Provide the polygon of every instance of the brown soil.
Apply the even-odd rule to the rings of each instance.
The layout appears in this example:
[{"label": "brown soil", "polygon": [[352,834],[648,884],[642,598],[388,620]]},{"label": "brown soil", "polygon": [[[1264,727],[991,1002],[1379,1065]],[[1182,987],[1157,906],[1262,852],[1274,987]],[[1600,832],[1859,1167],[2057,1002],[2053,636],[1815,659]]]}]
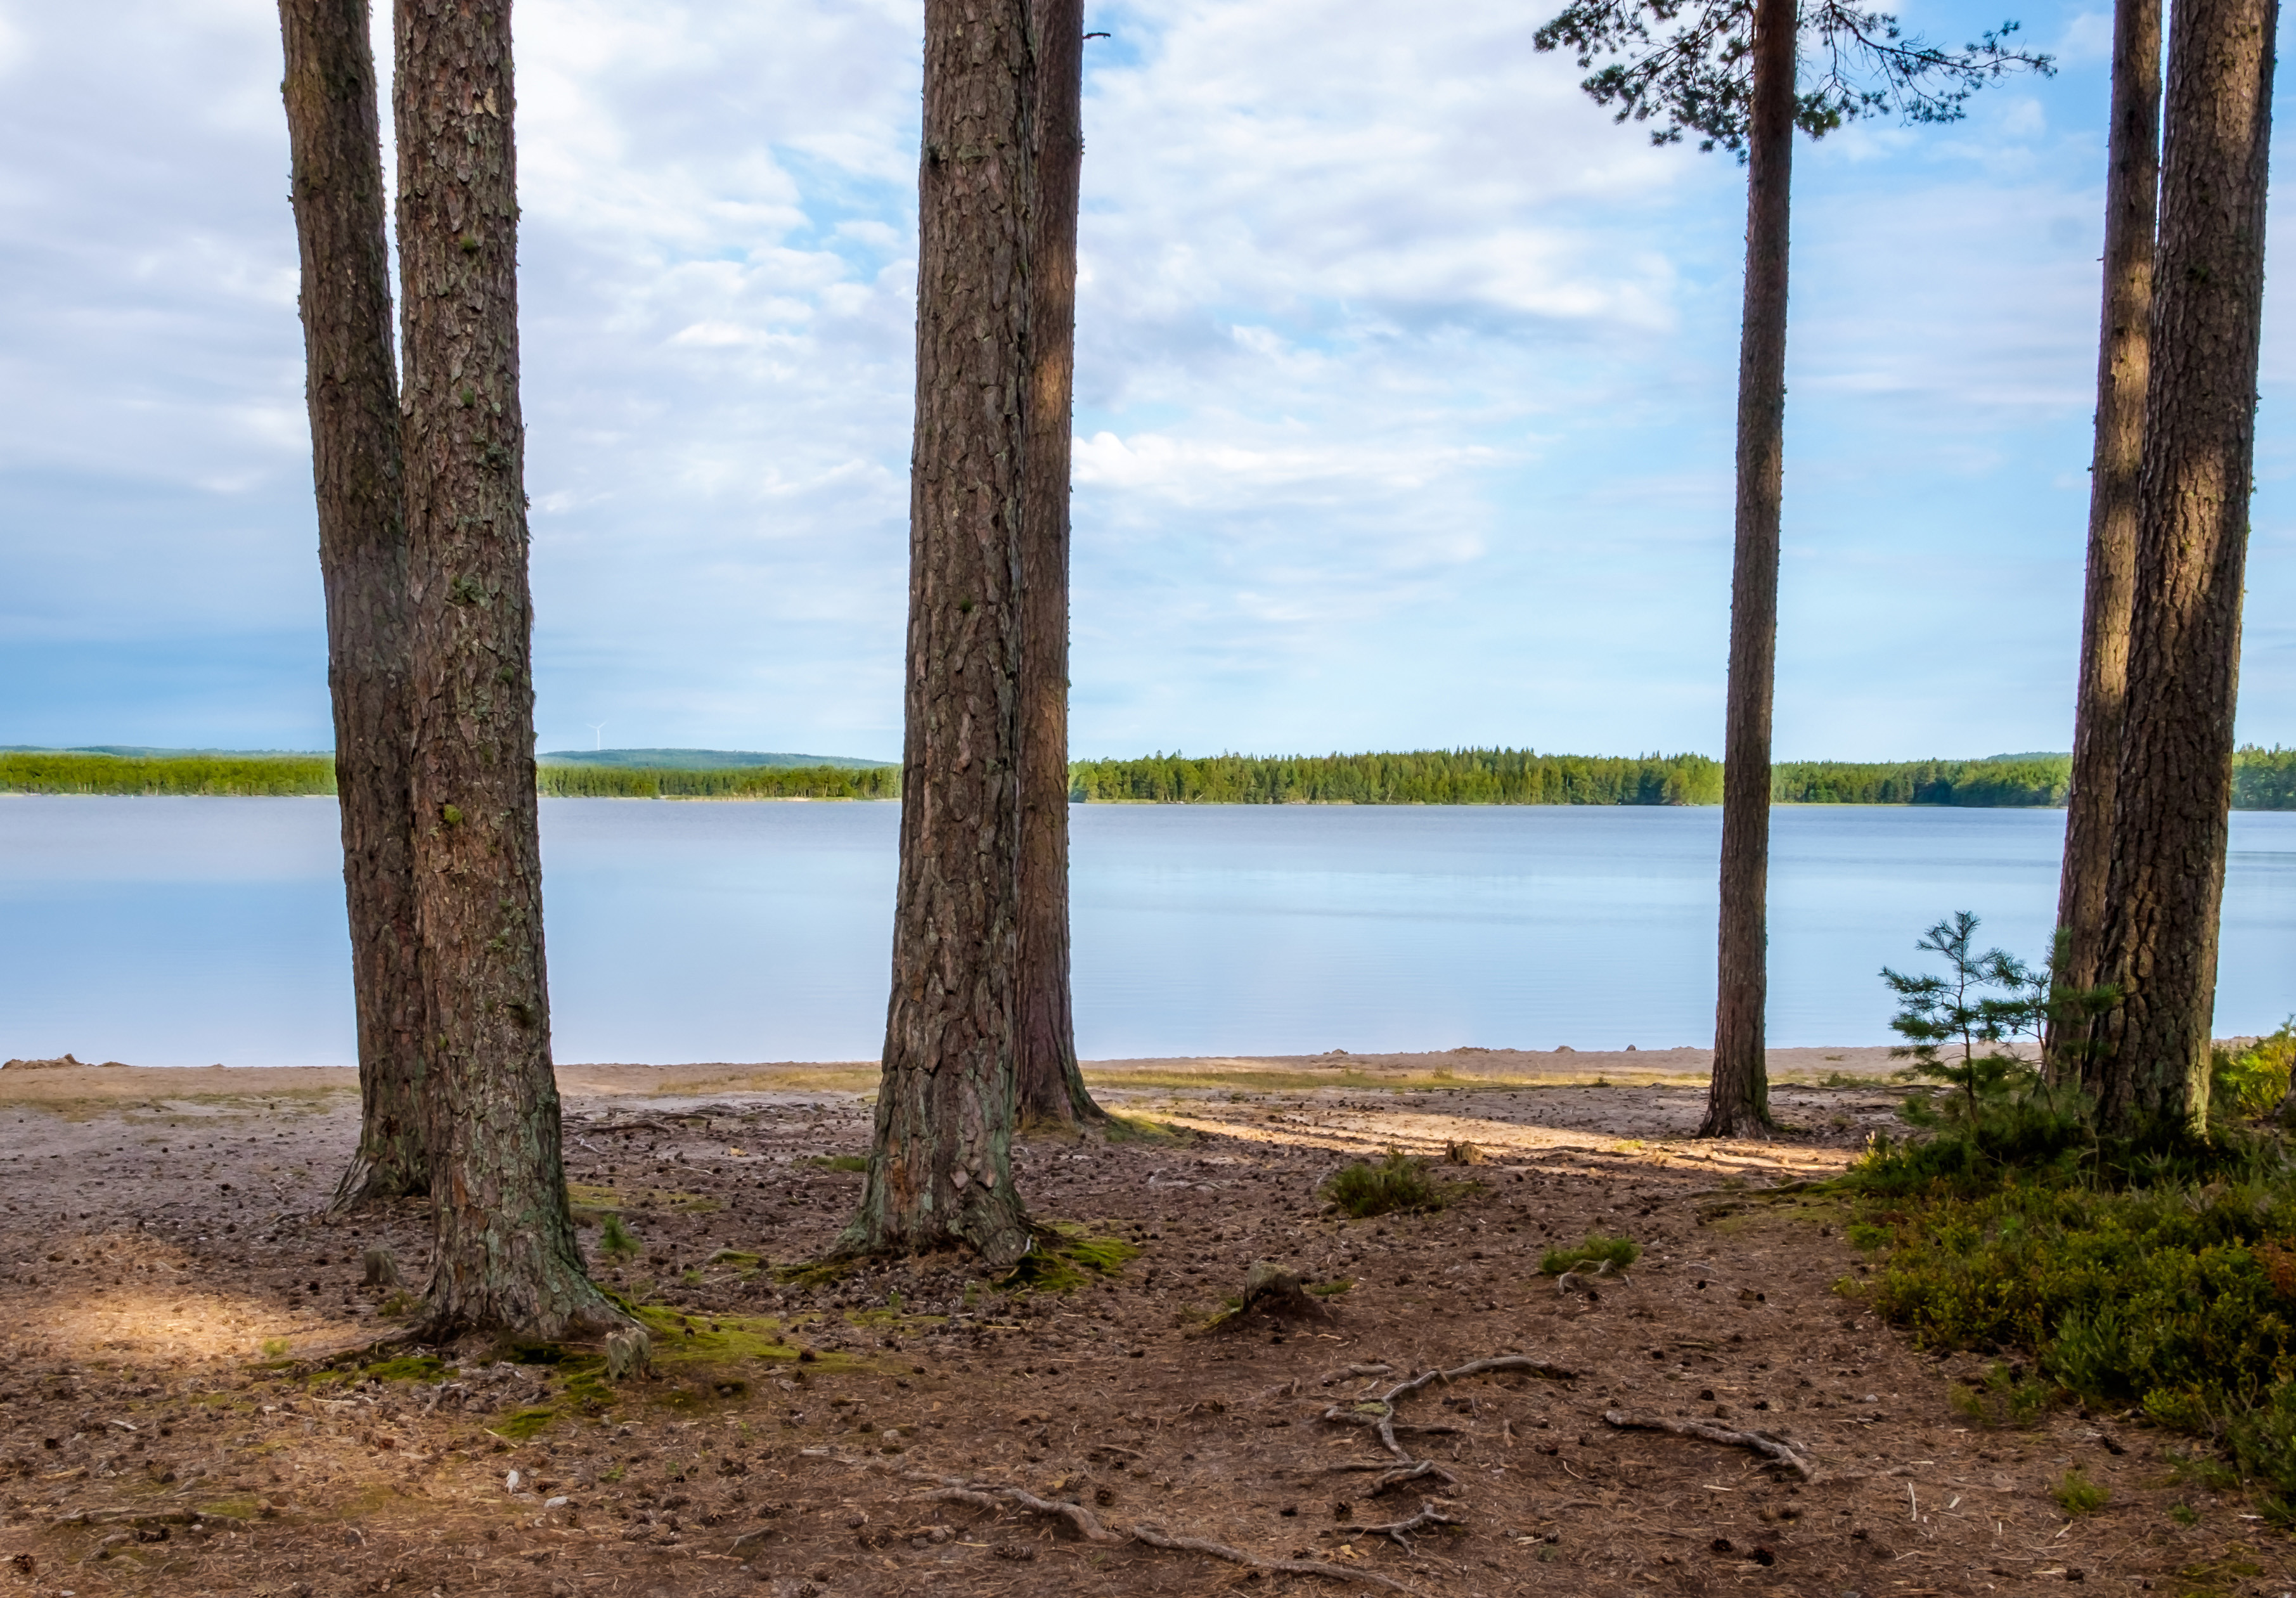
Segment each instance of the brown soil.
[{"label": "brown soil", "polygon": [[[363,1250],[386,1245],[419,1285],[428,1227],[414,1204],[333,1227],[314,1219],[356,1128],[348,1072],[65,1068],[0,1074],[0,1591],[94,1594],[938,1594],[1053,1595],[1378,1590],[1144,1545],[1134,1527],[1382,1577],[1423,1594],[1978,1594],[2078,1580],[2177,1594],[2281,1593],[2296,1566],[2244,1499],[2169,1480],[2177,1439],[2127,1418],[2058,1409],[2028,1429],[1988,1428],[1950,1400],[1982,1359],[1921,1356],[1837,1288],[1864,1274],[1839,1201],[1808,1193],[1753,1201],[1743,1189],[1836,1170],[1894,1108],[1882,1050],[1775,1054],[1784,1134],[1770,1143],[1694,1143],[1702,1053],[1505,1053],[1115,1062],[1090,1069],[1104,1102],[1179,1128],[1176,1135],[1027,1143],[1020,1178],[1036,1214],[1142,1250],[1069,1291],[997,1289],[960,1260],[927,1261],[808,1283],[757,1267],[817,1258],[850,1209],[860,1178],[825,1161],[866,1150],[862,1067],[567,1068],[570,1178],[586,1209],[619,1209],[646,1252],[602,1277],[659,1309],[655,1379],[607,1386],[586,1360],[521,1364],[518,1349],[450,1348],[443,1368],[353,1353],[391,1330],[387,1290],[362,1286]],[[1435,1174],[1464,1186],[1439,1213],[1352,1221],[1326,1211],[1316,1185],[1350,1156],[1472,1144]],[[1401,1446],[1445,1471],[1374,1497],[1383,1453],[1371,1430],[1324,1418],[1417,1373],[1513,1352],[1570,1371],[1567,1380],[1510,1371],[1432,1386],[1398,1404]],[[1334,1319],[1202,1325],[1262,1260],[1326,1287]],[[1745,1450],[1604,1422],[1611,1410],[1775,1433],[1812,1462],[1807,1483]],[[1633,1236],[1646,1250],[1629,1273],[1558,1291],[1539,1254],[1593,1233]],[[1044,1514],[928,1496],[950,1478],[1086,1505],[1119,1539],[1097,1544]],[[2103,1512],[2069,1518],[2050,1490],[2075,1466],[2112,1495]],[[1367,1531],[1431,1504],[1446,1519],[1400,1547]]]}]

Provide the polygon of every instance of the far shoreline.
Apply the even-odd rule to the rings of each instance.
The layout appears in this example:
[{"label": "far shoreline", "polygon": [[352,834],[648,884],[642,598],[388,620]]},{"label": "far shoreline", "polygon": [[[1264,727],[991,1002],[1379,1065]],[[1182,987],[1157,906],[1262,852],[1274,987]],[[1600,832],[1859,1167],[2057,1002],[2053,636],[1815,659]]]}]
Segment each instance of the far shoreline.
[{"label": "far shoreline", "polygon": [[[1443,1051],[1376,1053],[1235,1054],[1099,1060],[1082,1062],[1086,1080],[1096,1090],[1116,1093],[1206,1090],[1290,1093],[1322,1090],[1406,1092],[1572,1087],[1703,1087],[1711,1069],[1710,1048],[1514,1050],[1466,1045]],[[357,1092],[356,1067],[141,1066],[129,1063],[11,1061],[0,1067],[0,1104],[224,1097],[308,1096]],[[871,1093],[881,1069],[875,1061],[709,1062],[657,1065],[615,1062],[562,1063],[556,1069],[559,1090],[567,1099],[677,1096],[710,1093]],[[1905,1063],[1886,1045],[1771,1049],[1767,1055],[1771,1080],[1782,1086],[1869,1087],[1888,1083]]]}]

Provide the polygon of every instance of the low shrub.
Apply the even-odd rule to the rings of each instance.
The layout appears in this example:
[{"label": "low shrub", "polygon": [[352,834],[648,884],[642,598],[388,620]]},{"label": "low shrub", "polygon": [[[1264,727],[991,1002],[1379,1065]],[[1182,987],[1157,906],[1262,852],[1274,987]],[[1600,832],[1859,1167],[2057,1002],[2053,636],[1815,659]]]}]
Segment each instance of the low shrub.
[{"label": "low shrub", "polygon": [[1358,1160],[1343,1167],[1325,1180],[1320,1190],[1322,1197],[1347,1214],[1360,1219],[1398,1212],[1431,1212],[1445,1207],[1455,1194],[1455,1190],[1431,1181],[1426,1174],[1426,1162],[1393,1149],[1378,1166]]},{"label": "low shrub", "polygon": [[[2238,1471],[2265,1484],[2282,1514],[2296,1502],[2296,1174],[2283,1168],[2277,1179],[2170,1183],[2118,1190],[2007,1182],[1992,1194],[1970,1199],[1948,1192],[1891,1211],[1893,1249],[1869,1290],[1875,1310],[1931,1348],[2030,1349],[2048,1381],[2087,1401],[2135,1406],[2158,1423],[2209,1438],[2225,1448]],[[2024,1405],[1998,1391],[1976,1395],[1990,1409]]]},{"label": "low shrub", "polygon": [[2080,1468],[2075,1467],[2067,1471],[2051,1489],[2053,1497],[2068,1514],[2078,1516],[2097,1512],[2105,1507],[2110,1500],[2109,1489],[2087,1478]]},{"label": "low shrub", "polygon": [[1630,1266],[1640,1257],[1641,1246],[1627,1238],[1590,1234],[1579,1244],[1570,1248],[1548,1250],[1541,1258],[1541,1273],[1557,1276],[1583,1266],[1598,1266],[1606,1263],[1620,1270]]},{"label": "low shrub", "polygon": [[2296,1068],[2296,1017],[2292,1017],[2276,1031],[2237,1051],[2218,1046],[2211,1052],[2210,1118],[2220,1122],[2256,1119],[2272,1114],[2290,1090],[2292,1068]]}]

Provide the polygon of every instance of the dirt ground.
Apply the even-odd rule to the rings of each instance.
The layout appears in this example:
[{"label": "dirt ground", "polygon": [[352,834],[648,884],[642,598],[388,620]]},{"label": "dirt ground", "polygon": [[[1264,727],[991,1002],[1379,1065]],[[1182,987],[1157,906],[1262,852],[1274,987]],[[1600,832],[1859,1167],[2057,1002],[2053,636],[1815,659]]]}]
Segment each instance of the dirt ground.
[{"label": "dirt ground", "polygon": [[[363,1285],[364,1251],[386,1246],[418,1288],[428,1243],[418,1204],[333,1226],[315,1218],[356,1131],[348,1072],[105,1069],[0,1070],[0,1593],[334,1595],[338,1593],[1037,1596],[1380,1592],[1370,1578],[1425,1594],[1774,1593],[1866,1597],[2044,1590],[2068,1581],[2174,1594],[2284,1594],[2296,1585],[2290,1545],[2246,1502],[2174,1471],[2182,1443],[2128,1416],[2058,1409],[2025,1426],[1989,1425],[1953,1397],[1988,1360],[1920,1355],[1860,1307],[1866,1270],[1838,1201],[1749,1192],[1839,1168],[1895,1109],[1881,1049],[1775,1053],[1782,1135],[1771,1142],[1694,1143],[1706,1056],[1688,1051],[1111,1061],[1090,1072],[1103,1102],[1172,1127],[1168,1135],[1026,1143],[1016,1167],[1034,1214],[1140,1251],[1068,1287],[1002,1288],[954,1260],[791,1281],[772,1269],[818,1258],[853,1205],[861,1177],[831,1162],[866,1151],[868,1070],[857,1066],[568,1067],[563,1072],[572,1190],[595,1258],[605,1210],[620,1213],[644,1251],[597,1274],[647,1307],[658,1331],[654,1379],[610,1384],[590,1359],[505,1348],[355,1353],[393,1327],[394,1290]],[[1347,1160],[1395,1147],[1435,1156],[1472,1143],[1482,1159],[1436,1169],[1463,1191],[1439,1213],[1350,1221],[1318,1201],[1317,1184]],[[1438,1381],[1397,1403],[1399,1446],[1436,1469],[1379,1492],[1388,1457],[1370,1429],[1326,1419],[1418,1373],[1512,1353],[1551,1367]],[[1202,1326],[1262,1260],[1328,1288],[1329,1322]],[[1633,1237],[1645,1251],[1626,1276],[1557,1287],[1538,1257],[1593,1233]],[[1611,1413],[1770,1432],[1808,1458],[1807,1481],[1740,1447],[1606,1422]],[[958,1481],[1082,1504],[1111,1541],[998,1499],[932,1497]],[[1328,1567],[1331,1575],[1261,1570],[1131,1533]],[[2070,1516],[2051,1490],[2075,1467],[2111,1493],[2102,1511]],[[1392,1541],[1375,1530],[1425,1509],[1447,1521]]]}]

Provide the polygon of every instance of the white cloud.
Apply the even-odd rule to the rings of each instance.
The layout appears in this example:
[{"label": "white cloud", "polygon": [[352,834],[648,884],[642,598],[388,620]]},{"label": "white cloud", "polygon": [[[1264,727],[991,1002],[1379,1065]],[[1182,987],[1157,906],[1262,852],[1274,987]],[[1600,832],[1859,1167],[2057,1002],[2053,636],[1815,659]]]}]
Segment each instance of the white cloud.
[{"label": "white cloud", "polygon": [[[1095,5],[1081,247],[1074,619],[1078,748],[1363,746],[1500,741],[1592,749],[1714,747],[1726,601],[1742,173],[1726,158],[1653,147],[1586,100],[1572,64],[1529,46],[1541,11],[1487,0],[1417,10],[1355,0],[1113,0]],[[631,742],[891,753],[898,747],[912,367],[918,15],[913,0],[746,0],[742,5],[520,0],[522,332],[545,740],[605,718]],[[0,653],[47,684],[4,737],[296,742],[325,735],[275,14],[266,0],[119,0],[98,55],[70,8],[0,0]],[[2066,66],[2059,79],[1989,87],[1958,127],[1862,126],[1798,152],[1782,720],[1800,750],[1856,754],[2062,744],[2078,598],[2103,152],[2103,20],[2032,18]],[[2296,364],[2276,311],[2268,321],[2252,654],[2296,654],[2267,622],[2296,598],[2277,564],[2296,454],[2277,409]],[[1955,635],[2013,600],[2019,620],[1908,675],[1905,636]],[[2296,736],[2268,668],[2249,674],[2250,728]],[[1956,4],[1907,20],[1942,38],[1997,21]],[[131,668],[81,670],[128,635],[149,648]]]}]

